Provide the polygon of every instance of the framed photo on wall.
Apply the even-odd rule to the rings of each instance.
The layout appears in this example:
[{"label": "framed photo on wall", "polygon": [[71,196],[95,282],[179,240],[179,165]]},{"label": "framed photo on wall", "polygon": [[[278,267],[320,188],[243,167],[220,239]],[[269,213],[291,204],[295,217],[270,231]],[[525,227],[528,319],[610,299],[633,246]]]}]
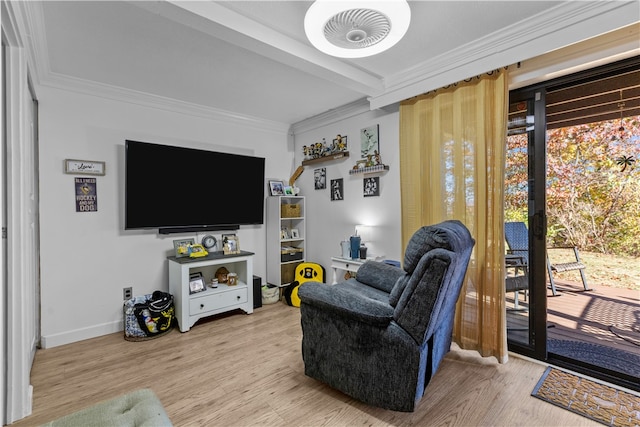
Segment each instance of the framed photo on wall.
[{"label": "framed photo on wall", "polygon": [[361,129],[360,133],[361,139],[361,158],[368,158],[368,156],[374,156],[380,152],[379,143],[379,125],[376,125]]},{"label": "framed photo on wall", "polygon": [[316,168],[318,169],[314,169],[314,188],[315,190],[319,190],[326,189],[326,168]]},{"label": "framed photo on wall", "polygon": [[338,179],[331,180],[331,199],[332,201],[343,200],[344,196],[343,191],[343,179],[342,178]]},{"label": "framed photo on wall", "polygon": [[380,196],[380,188],[379,177],[367,177],[369,178],[364,178],[363,183],[363,193],[364,197]]}]

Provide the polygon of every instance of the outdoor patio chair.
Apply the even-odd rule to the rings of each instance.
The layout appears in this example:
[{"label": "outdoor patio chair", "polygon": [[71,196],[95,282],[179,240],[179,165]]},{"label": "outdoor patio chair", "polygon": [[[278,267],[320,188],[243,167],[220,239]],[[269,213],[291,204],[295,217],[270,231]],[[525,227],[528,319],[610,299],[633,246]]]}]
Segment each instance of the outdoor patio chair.
[{"label": "outdoor patio chair", "polygon": [[[578,248],[574,246],[564,246],[560,247],[555,247],[547,248],[546,264],[551,288],[553,296],[558,296],[553,274],[555,273],[578,270],[580,274],[585,292],[591,290],[588,286],[584,272],[586,266],[581,262],[579,254]],[[521,255],[528,265],[528,231],[524,222],[505,222],[505,237],[508,247],[508,254]],[[551,263],[548,251],[556,249],[572,249],[576,261],[560,263]]]},{"label": "outdoor patio chair", "polygon": [[[520,292],[524,293],[524,300],[527,301],[529,290],[529,280],[528,267],[526,263],[526,259],[523,255],[505,254],[505,268],[506,272],[505,279],[505,289],[506,293],[514,293],[513,307],[506,308],[508,316],[507,321],[507,331],[525,331],[530,328],[527,326],[522,326],[521,320],[527,318],[515,314],[518,312],[529,312],[528,306],[520,306]],[[514,314],[514,317],[509,316],[509,314]]]},{"label": "outdoor patio chair", "polygon": [[520,311],[525,310],[519,307],[519,292],[523,290],[525,301],[527,297],[529,288],[528,272],[528,268],[525,257],[521,255],[507,254],[505,258],[506,275],[505,280],[506,293],[514,292],[514,307],[506,310],[511,311]]}]

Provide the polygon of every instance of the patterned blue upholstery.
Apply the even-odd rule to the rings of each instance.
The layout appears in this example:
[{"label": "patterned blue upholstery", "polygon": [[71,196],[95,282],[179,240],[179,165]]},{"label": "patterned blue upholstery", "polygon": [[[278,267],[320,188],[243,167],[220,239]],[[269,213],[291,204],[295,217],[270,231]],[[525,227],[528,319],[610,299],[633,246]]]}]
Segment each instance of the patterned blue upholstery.
[{"label": "patterned blue upholstery", "polygon": [[300,286],[301,322],[303,331],[302,352],[306,375],[319,380],[365,403],[382,408],[408,412],[413,411],[423,395],[426,386],[437,370],[441,361],[450,348],[456,304],[475,242],[466,227],[460,221],[445,221],[439,224],[420,228],[411,239],[406,249],[403,268],[377,262],[367,262],[360,267],[356,278],[332,286],[316,282],[308,282]]}]

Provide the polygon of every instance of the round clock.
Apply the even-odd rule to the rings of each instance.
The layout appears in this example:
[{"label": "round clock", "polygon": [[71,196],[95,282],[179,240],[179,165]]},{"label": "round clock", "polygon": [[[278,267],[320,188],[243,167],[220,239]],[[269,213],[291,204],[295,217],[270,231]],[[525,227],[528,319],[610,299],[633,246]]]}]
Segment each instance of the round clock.
[{"label": "round clock", "polygon": [[202,245],[208,250],[216,246],[217,245],[217,241],[215,237],[211,235],[205,235],[202,239]]}]

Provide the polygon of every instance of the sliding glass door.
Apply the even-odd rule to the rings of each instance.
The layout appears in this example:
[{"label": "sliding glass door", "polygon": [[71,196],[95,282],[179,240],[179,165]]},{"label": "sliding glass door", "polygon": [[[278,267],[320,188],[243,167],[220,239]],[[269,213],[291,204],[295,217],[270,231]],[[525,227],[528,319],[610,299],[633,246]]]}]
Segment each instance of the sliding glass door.
[{"label": "sliding glass door", "polygon": [[640,157],[640,57],[635,57],[510,92],[505,182],[506,295],[508,344],[511,351],[580,372],[636,390],[640,390],[640,351],[638,347],[638,282],[633,276],[640,252],[637,243],[640,239],[637,222],[640,205],[640,169],[637,164]]},{"label": "sliding glass door", "polygon": [[510,97],[505,175],[505,235],[507,243],[507,254],[505,255],[506,275],[507,336],[510,349],[522,354],[542,360],[546,359],[546,284],[545,239],[546,231],[545,200],[545,96],[544,89],[534,89],[511,92]]}]

